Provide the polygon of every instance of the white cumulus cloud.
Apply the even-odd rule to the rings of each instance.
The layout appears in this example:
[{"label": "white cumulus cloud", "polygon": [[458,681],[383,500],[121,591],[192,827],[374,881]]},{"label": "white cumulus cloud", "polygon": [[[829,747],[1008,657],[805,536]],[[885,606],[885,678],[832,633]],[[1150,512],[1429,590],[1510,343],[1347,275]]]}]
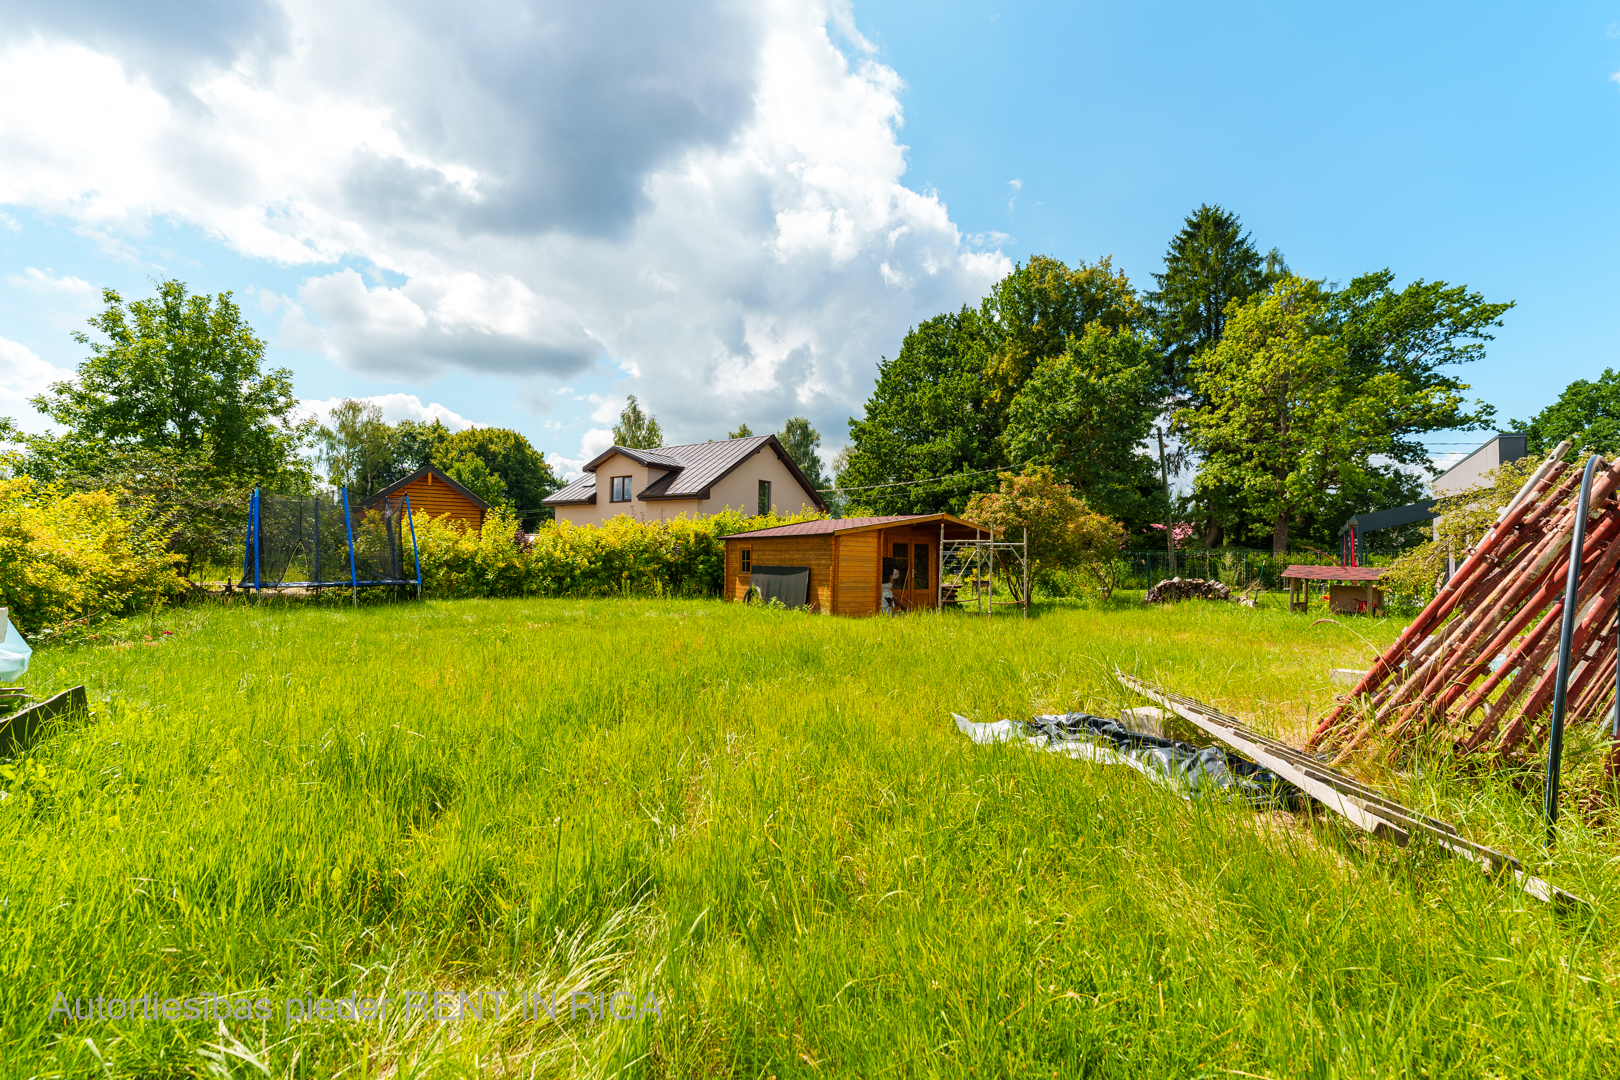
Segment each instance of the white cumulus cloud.
[{"label": "white cumulus cloud", "polygon": [[55,367],[42,359],[25,345],[0,337],[0,416],[12,419],[22,431],[39,434],[50,430],[52,426],[46,417],[36,412],[30,402],[31,398],[46,391],[51,384],[73,378],[73,372]]},{"label": "white cumulus cloud", "polygon": [[[437,402],[425,404],[415,395],[400,393],[356,397],[355,400],[378,407],[385,422],[392,423],[408,420],[423,422],[440,421],[453,432],[487,426],[470,420]],[[323,424],[327,423],[332,410],[343,403],[344,398],[304,399],[299,402],[299,413],[305,417],[311,417]]]},{"label": "white cumulus cloud", "polygon": [[836,440],[869,391],[876,363],[915,322],[978,297],[1011,266],[1003,255],[962,237],[937,195],[907,188],[900,74],[876,60],[845,0],[698,0],[678,6],[642,0],[473,0],[452,6],[353,0],[286,0],[166,9],[153,22],[88,19],[77,1],[26,5],[0,35],[0,202],[62,217],[115,242],[138,243],[153,220],[186,222],[250,258],[311,268],[295,295],[274,297],[283,343],[310,348],[369,375],[417,382],[454,368],[548,384],[591,370],[618,375],[614,396],[636,393],[674,439],[704,438],[744,420],[761,429],[799,412]]}]

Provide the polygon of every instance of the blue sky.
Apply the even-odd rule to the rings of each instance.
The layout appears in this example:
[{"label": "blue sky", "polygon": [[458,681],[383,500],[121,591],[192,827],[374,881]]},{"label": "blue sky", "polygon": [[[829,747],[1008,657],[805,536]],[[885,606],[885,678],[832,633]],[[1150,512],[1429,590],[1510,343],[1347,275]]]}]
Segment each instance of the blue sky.
[{"label": "blue sky", "polygon": [[[209,6],[174,14],[185,33],[97,19],[99,4],[15,6],[0,42],[0,290],[0,413],[80,359],[71,338],[106,285],[140,296],[152,277],[179,276],[199,291],[233,290],[306,400],[376,395],[391,413],[514,426],[566,467],[600,446],[623,395],[636,392],[678,440],[809,414],[835,450],[869,390],[878,355],[892,355],[908,325],[978,296],[1010,263],[1036,253],[1090,261],[1105,255],[1145,287],[1181,217],[1206,200],[1239,212],[1262,248],[1279,247],[1297,272],[1342,281],[1370,269],[1463,283],[1518,305],[1470,381],[1505,423],[1548,404],[1566,383],[1615,363],[1615,125],[1620,116],[1620,8],[1370,5],[1337,11],[1291,6],[880,3],[693,4],[679,14],[640,3],[423,6],[263,1],[222,20]],[[1437,453],[1475,436],[1437,436]]]}]

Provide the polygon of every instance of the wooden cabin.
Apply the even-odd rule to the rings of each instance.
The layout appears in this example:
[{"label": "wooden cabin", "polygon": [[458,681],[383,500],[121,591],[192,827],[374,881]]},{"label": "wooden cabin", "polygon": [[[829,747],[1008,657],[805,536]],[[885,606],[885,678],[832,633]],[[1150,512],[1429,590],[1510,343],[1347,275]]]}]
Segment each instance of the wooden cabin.
[{"label": "wooden cabin", "polygon": [[937,608],[941,599],[940,553],[942,541],[989,539],[994,530],[947,514],[935,514],[814,520],[726,536],[725,599],[744,600],[753,584],[753,567],[808,571],[807,605],[812,612],[856,616],[877,614],[882,610],[881,593],[883,581],[896,569],[902,573],[893,594],[905,608]]},{"label": "wooden cabin", "polygon": [[480,529],[490,505],[433,465],[428,465],[370,496],[361,505],[362,509],[381,512],[386,498],[396,507],[401,507],[408,496],[412,516],[418,520],[428,517],[446,517],[463,528]]}]

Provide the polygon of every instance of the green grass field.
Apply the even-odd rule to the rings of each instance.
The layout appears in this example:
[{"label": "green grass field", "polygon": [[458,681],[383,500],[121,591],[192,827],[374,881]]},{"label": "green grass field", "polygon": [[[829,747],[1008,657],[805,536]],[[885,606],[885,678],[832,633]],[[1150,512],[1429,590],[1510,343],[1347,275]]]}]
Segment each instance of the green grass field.
[{"label": "green grass field", "polygon": [[[1363,666],[1400,628],[1392,619],[1323,624],[1279,611],[1193,603],[1157,611],[1129,601],[1044,610],[1027,622],[949,614],[846,621],[704,601],[536,601],[181,609],[131,627],[132,636],[40,652],[27,684],[41,691],[84,682],[100,707],[93,724],[57,735],[11,767],[0,815],[0,1072],[7,1076],[624,1076],[1613,1077],[1620,1074],[1620,842],[1572,812],[1550,863],[1539,847],[1538,793],[1428,767],[1382,780],[1596,904],[1563,917],[1427,844],[1384,848],[1333,818],[1184,800],[1128,771],[964,740],[949,712],[984,720],[1074,708],[1110,716],[1132,702],[1108,677],[1116,663],[1295,739],[1331,695],[1327,668]],[[191,999],[222,994],[232,1019],[110,1019],[107,998]],[[390,1000],[385,1017],[290,1017],[352,995]],[[58,991],[69,1002],[102,996],[96,1019],[51,1015]],[[554,1018],[519,995],[557,1003]]]}]

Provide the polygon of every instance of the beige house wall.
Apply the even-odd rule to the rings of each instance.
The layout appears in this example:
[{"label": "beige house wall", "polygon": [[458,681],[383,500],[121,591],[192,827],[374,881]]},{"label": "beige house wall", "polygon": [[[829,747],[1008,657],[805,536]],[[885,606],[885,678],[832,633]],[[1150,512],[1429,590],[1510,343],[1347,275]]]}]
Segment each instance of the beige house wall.
[{"label": "beige house wall", "polygon": [[554,507],[557,520],[580,525],[596,525],[627,512],[645,520],[672,519],[683,513],[690,518],[717,513],[729,507],[751,515],[757,511],[759,480],[771,481],[772,500],[779,515],[795,514],[815,509],[815,505],[784,462],[767,445],[711,487],[709,500],[692,499],[610,502],[612,476],[632,476],[632,493],[637,493],[664,474],[665,470],[644,466],[617,453],[595,469],[597,501],[594,505],[562,505]]},{"label": "beige house wall", "polygon": [[772,501],[777,513],[784,516],[815,510],[815,505],[788,467],[767,444],[711,488],[710,497],[699,512],[706,515],[716,513],[729,507],[751,515],[758,510],[758,481],[766,480],[772,483]]}]

